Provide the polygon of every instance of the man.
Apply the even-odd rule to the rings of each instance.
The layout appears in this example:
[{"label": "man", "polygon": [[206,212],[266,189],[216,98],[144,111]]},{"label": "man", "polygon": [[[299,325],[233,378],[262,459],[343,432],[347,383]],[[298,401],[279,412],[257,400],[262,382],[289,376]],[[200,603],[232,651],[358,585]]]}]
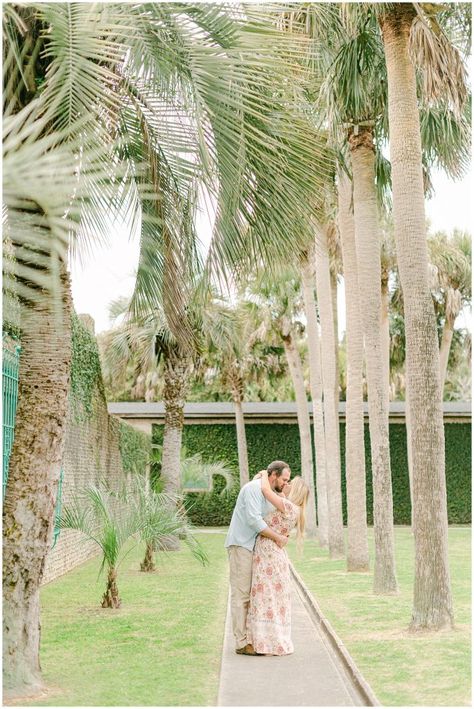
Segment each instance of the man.
[{"label": "man", "polygon": [[[252,655],[257,654],[251,644],[247,643],[246,628],[247,615],[250,599],[253,550],[258,533],[273,540],[282,548],[287,544],[288,538],[272,530],[262,518],[275,509],[265,498],[261,490],[261,483],[259,479],[254,479],[242,487],[237,499],[225,544],[228,551],[230,571],[231,603],[232,622],[237,654]],[[281,493],[290,480],[291,470],[285,461],[273,461],[267,468],[269,482],[274,492]]]}]

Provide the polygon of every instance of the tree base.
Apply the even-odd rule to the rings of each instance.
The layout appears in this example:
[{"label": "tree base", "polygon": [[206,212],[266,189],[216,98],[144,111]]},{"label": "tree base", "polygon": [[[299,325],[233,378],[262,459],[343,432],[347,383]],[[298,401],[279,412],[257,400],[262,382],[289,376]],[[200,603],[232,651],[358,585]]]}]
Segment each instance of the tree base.
[{"label": "tree base", "polygon": [[102,598],[101,607],[104,608],[120,608],[121,604],[121,600],[119,596],[118,589],[116,582],[116,573],[115,569],[109,569],[107,584],[106,590]]},{"label": "tree base", "polygon": [[48,693],[47,688],[40,679],[30,684],[21,683],[21,684],[15,687],[8,687],[8,682],[4,677],[3,696],[3,705],[21,705],[24,703],[44,699]]},{"label": "tree base", "polygon": [[143,561],[140,566],[140,570],[143,572],[152,572],[156,570],[156,567],[154,563],[154,557],[153,553],[154,553],[153,547],[151,544],[147,544],[146,549],[145,556]]},{"label": "tree base", "polygon": [[452,617],[448,616],[438,617],[437,618],[421,619],[416,620],[412,619],[408,629],[410,634],[428,634],[454,630],[454,622]]},{"label": "tree base", "polygon": [[367,564],[350,564],[348,563],[346,570],[351,573],[370,573],[370,566]]},{"label": "tree base", "polygon": [[377,560],[375,561],[373,591],[375,595],[399,595],[399,588],[394,569],[390,568],[385,568],[381,565],[377,566]]},{"label": "tree base", "polygon": [[121,599],[112,595],[112,594],[106,592],[102,598],[101,607],[104,608],[112,608],[116,609],[120,608],[121,604]]},{"label": "tree base", "polygon": [[399,590],[398,586],[395,588],[384,588],[374,587],[373,591],[374,595],[389,596],[398,596],[399,594]]}]

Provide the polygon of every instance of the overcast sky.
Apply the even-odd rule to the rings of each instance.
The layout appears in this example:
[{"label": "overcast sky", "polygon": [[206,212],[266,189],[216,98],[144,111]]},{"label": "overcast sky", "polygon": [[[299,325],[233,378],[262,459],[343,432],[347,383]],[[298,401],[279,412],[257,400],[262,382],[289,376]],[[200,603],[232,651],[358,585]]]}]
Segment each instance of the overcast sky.
[{"label": "overcast sky", "polygon": [[[125,224],[119,224],[111,228],[108,247],[95,249],[84,261],[82,265],[74,261],[71,268],[73,298],[76,312],[89,314],[95,319],[96,334],[109,328],[108,308],[111,301],[122,295],[131,295],[134,284],[134,274],[137,266],[139,245],[137,237],[131,239]],[[454,183],[441,173],[435,173],[433,179],[436,195],[426,203],[426,212],[434,230],[444,230],[451,232],[455,227],[472,232],[472,217],[473,185],[472,170],[464,180]],[[339,289],[338,310],[340,336],[345,329],[344,295],[342,285]],[[198,230],[204,244],[209,241],[210,227],[207,217],[203,215],[199,221]],[[470,313],[463,312],[456,324],[460,327],[470,327]]]}]

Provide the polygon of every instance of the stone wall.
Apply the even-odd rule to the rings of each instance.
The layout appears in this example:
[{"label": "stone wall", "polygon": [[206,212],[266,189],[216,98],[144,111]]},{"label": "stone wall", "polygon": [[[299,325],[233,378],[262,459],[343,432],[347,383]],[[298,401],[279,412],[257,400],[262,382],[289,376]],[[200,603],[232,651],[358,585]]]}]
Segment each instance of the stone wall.
[{"label": "stone wall", "polygon": [[[146,448],[146,436],[137,432],[108,413],[99,366],[98,370],[98,378],[88,398],[88,404],[86,408],[71,389],[66,431],[65,450],[63,460],[63,477],[61,503],[63,508],[67,504],[75,490],[83,489],[89,484],[103,480],[113,489],[119,489],[133,471],[124,469],[124,463],[122,452],[124,438],[141,436]],[[61,530],[57,542],[49,554],[46,563],[43,583],[47,583],[62,575],[99,552],[98,546],[87,540],[82,533],[70,530]],[[99,358],[94,337],[89,354],[89,358]],[[87,361],[84,363],[84,347],[81,347],[80,367],[87,369]],[[90,321],[84,321],[82,327],[91,328]],[[130,466],[130,454],[128,454],[125,464]],[[81,336],[85,335],[83,330]]]}]

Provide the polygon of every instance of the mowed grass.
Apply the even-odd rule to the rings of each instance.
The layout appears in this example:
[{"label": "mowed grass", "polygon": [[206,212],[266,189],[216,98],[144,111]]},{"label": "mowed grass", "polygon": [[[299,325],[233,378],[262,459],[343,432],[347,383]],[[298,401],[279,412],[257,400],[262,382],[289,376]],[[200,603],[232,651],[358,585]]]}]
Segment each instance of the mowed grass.
[{"label": "mowed grass", "polygon": [[157,554],[158,572],[144,573],[139,571],[143,547],[133,549],[119,568],[118,584],[123,606],[119,610],[101,609],[100,602],[104,587],[104,576],[97,580],[100,559],[93,559],[43,588],[41,592],[41,611],[42,629],[41,662],[44,678],[50,690],[44,699],[30,700],[28,706],[159,706],[216,705],[228,588],[228,568],[223,534],[216,532],[197,534],[210,556],[210,565],[204,568],[193,558],[185,546],[178,552]]},{"label": "mowed grass", "polygon": [[[399,596],[375,596],[372,591],[372,574],[346,573],[345,561],[331,561],[315,542],[307,541],[301,558],[297,557],[293,542],[290,546],[290,555],[296,568],[315,597],[328,620],[346,646],[360,670],[382,704],[392,706],[465,706],[471,704],[471,529],[463,527],[452,527],[449,531],[449,552],[455,616],[455,630],[436,633],[408,633],[412,607],[414,543],[409,528],[397,527],[395,531],[397,573],[400,589]],[[373,567],[373,529],[370,533],[371,567]]]}]

